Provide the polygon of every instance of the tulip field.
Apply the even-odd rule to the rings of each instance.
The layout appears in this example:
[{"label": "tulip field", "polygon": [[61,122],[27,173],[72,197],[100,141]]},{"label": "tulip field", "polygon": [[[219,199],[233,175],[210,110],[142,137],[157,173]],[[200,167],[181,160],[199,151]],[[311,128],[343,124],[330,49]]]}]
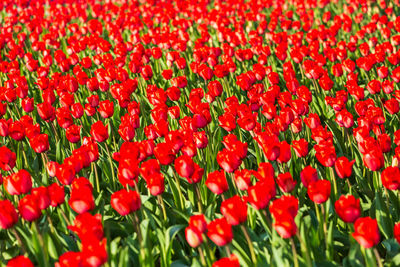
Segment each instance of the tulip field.
[{"label": "tulip field", "polygon": [[394,0],[138,0],[1,0],[0,5],[0,266],[20,267],[99,267],[148,266],[152,267],[321,266],[367,267],[400,266],[400,0]]}]

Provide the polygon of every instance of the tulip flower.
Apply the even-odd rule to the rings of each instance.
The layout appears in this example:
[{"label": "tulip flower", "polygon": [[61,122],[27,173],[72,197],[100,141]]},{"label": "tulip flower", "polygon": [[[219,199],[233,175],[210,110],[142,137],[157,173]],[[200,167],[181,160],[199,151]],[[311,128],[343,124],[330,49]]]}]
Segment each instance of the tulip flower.
[{"label": "tulip flower", "polygon": [[359,244],[365,248],[370,248],[379,244],[380,240],[380,237],[378,225],[376,219],[373,219],[369,217],[361,217],[356,220],[354,226],[355,231],[352,235],[356,240]]},{"label": "tulip flower", "polygon": [[360,216],[361,215],[360,200],[355,198],[353,195],[343,195],[335,202],[334,207],[335,205],[335,210],[338,215],[344,222],[348,223],[352,223],[357,220]]}]

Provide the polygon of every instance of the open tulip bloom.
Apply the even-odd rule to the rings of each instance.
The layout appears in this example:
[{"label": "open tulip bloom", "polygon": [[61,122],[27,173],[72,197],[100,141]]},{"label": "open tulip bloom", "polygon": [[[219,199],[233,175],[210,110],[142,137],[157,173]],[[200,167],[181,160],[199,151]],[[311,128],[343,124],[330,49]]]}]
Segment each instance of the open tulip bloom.
[{"label": "open tulip bloom", "polygon": [[346,1],[233,0],[221,1],[95,1],[1,0],[0,5],[0,266],[94,266],[224,266],[399,266],[400,240],[400,86],[400,2],[382,0]]}]

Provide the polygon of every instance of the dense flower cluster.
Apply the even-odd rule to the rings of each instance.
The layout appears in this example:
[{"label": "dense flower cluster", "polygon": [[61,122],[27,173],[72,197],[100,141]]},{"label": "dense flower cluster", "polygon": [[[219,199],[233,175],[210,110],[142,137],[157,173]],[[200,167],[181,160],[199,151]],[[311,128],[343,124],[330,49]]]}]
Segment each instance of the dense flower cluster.
[{"label": "dense flower cluster", "polygon": [[11,266],[211,266],[287,266],[360,265],[399,266],[400,220],[399,190],[400,186],[400,87],[400,2],[383,0],[247,0],[110,1],[90,0],[2,0],[0,8],[0,266]]}]

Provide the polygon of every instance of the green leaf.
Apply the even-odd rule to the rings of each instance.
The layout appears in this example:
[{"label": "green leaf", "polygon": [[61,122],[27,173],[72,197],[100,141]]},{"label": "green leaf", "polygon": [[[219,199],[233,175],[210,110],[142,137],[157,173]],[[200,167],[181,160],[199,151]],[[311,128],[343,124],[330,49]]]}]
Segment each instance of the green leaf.
[{"label": "green leaf", "polygon": [[375,195],[376,213],[376,217],[379,227],[387,240],[388,239],[393,235],[393,225],[388,208],[386,204],[382,198],[381,193],[377,191]]}]

